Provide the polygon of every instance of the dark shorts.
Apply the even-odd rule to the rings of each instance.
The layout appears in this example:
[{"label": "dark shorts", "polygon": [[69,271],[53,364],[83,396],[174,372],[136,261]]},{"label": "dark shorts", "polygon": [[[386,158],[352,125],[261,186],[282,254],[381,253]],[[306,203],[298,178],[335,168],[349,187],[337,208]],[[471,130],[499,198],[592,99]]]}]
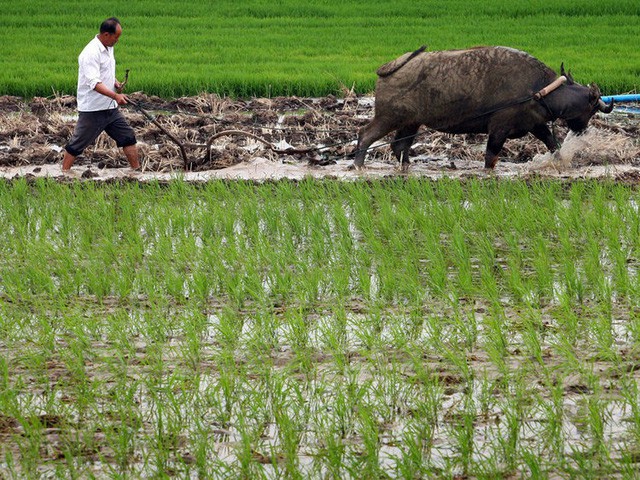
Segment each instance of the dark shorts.
[{"label": "dark shorts", "polygon": [[134,131],[122,114],[118,108],[114,109],[91,112],[79,112],[79,118],[72,136],[65,148],[65,150],[74,156],[80,155],[88,145],[94,142],[99,135],[104,131],[115,140],[118,147],[125,147],[137,144]]}]

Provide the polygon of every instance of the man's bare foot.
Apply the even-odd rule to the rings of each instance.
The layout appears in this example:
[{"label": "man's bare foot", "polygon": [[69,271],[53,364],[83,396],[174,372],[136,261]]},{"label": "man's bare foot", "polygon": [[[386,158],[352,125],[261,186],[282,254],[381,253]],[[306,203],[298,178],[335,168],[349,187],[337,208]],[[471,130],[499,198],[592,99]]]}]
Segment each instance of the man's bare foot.
[{"label": "man's bare foot", "polygon": [[65,168],[61,169],[61,172],[64,177],[75,178],[79,178],[81,174],[79,171],[74,170],[70,168],[64,169]]}]

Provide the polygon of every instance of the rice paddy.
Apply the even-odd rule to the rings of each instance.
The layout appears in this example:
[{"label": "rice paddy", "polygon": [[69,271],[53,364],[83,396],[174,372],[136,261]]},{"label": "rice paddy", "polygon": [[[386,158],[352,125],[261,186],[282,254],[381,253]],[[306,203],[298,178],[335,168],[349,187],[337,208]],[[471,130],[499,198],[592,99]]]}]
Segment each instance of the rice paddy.
[{"label": "rice paddy", "polygon": [[[525,179],[429,179],[412,176],[349,181],[315,180],[264,182],[211,180],[205,183],[68,180],[25,176],[0,183],[0,478],[607,478],[637,478],[640,467],[640,220],[637,173],[619,173],[620,182],[541,180],[534,172]],[[372,92],[377,66],[426,43],[431,50],[500,44],[526,50],[556,70],[563,61],[580,83],[597,82],[605,95],[638,89],[640,17],[636,0],[528,2],[492,1],[354,2],[186,2],[166,0],[59,2],[1,0],[0,91],[4,105],[21,105],[3,112],[3,156],[22,162],[56,163],[57,148],[70,136],[69,116],[52,123],[48,107],[75,93],[78,54],[106,17],[119,16],[125,31],[117,47],[118,77],[131,68],[129,91],[143,98],[202,94],[229,124],[261,128],[279,117],[270,106],[274,96],[344,96]],[[298,105],[288,116],[293,124],[335,116],[336,98],[329,97],[306,119]],[[96,145],[88,164],[117,167],[112,146]],[[637,162],[636,125],[617,128],[631,147],[624,162]],[[461,146],[440,137],[420,147],[433,156],[436,144],[449,153]],[[170,155],[158,152],[153,171],[174,170]],[[194,122],[191,139],[211,131]],[[360,117],[341,133],[352,139]],[[614,170],[619,166],[608,157],[600,161]],[[246,114],[249,103],[267,106]],[[470,157],[479,153],[461,140]],[[226,155],[242,162],[236,149]],[[525,159],[537,152],[523,148]]]},{"label": "rice paddy", "polygon": [[373,90],[378,66],[425,44],[432,50],[467,48],[478,45],[504,45],[527,51],[558,72],[562,61],[580,83],[596,82],[605,94],[624,93],[638,88],[640,54],[636,46],[640,25],[640,14],[636,0],[557,0],[553,2],[471,1],[333,1],[238,1],[194,2],[159,0],[83,1],[81,9],[75,1],[19,0],[0,0],[2,34],[0,49],[3,67],[0,71],[0,93],[28,97],[76,93],[77,55],[95,34],[102,19],[115,15],[122,21],[124,32],[116,49],[119,79],[127,68],[131,70],[128,92],[139,91],[164,97],[195,95],[205,92],[234,97],[317,96],[342,93],[347,88],[363,94]]},{"label": "rice paddy", "polygon": [[430,181],[413,177],[390,180],[346,182],[314,181],[264,183],[212,181],[198,186],[182,182],[138,184],[59,183],[46,179],[0,182],[0,471],[3,477],[125,478],[177,476],[187,478],[429,478],[520,476],[529,477],[635,477],[640,457],[640,398],[638,388],[640,332],[640,220],[637,188],[608,182]]}]

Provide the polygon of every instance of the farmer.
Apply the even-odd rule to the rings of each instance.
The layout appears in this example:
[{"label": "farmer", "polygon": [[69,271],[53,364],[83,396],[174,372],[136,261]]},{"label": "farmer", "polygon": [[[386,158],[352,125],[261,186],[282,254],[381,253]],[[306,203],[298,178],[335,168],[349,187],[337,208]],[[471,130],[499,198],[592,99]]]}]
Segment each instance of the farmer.
[{"label": "farmer", "polygon": [[113,17],[104,21],[100,27],[100,33],[89,42],[78,57],[79,68],[78,72],[77,101],[79,116],[73,135],[66,146],[62,166],[63,171],[69,170],[74,162],[76,157],[104,131],[115,140],[118,147],[122,147],[132,169],[140,169],[139,158],[134,131],[117,107],[128,103],[128,98],[120,92],[122,85],[115,79],[116,65],[113,49],[121,34],[122,28],[118,19]]}]

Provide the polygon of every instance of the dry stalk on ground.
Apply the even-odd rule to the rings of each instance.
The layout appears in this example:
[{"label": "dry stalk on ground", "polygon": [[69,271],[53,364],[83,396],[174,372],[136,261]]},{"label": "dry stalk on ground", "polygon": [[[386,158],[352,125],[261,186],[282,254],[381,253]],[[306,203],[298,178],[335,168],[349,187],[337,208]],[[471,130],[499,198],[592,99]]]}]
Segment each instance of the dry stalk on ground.
[{"label": "dry stalk on ground", "polygon": [[[347,156],[354,150],[358,132],[373,116],[373,102],[357,97],[353,90],[345,87],[342,100],[332,96],[316,99],[284,97],[235,100],[207,93],[196,97],[184,97],[169,101],[136,92],[129,96],[150,112],[163,127],[181,142],[191,147],[187,153],[189,164],[198,170],[219,169],[258,157],[277,159],[277,155],[252,135],[259,137],[278,150],[288,151],[288,160],[323,165]],[[17,97],[0,97],[0,165],[9,166],[56,163],[62,160],[61,150],[73,131],[76,122],[75,97],[57,95],[51,98],[34,98],[28,103]],[[594,118],[590,129],[584,137],[565,142],[564,156],[572,147],[569,166],[609,164],[636,164],[640,153],[637,122],[614,116]],[[185,169],[180,149],[154,123],[132,108],[124,108],[123,112],[137,132],[144,170],[161,172]],[[485,135],[450,135],[430,130],[421,130],[413,148],[413,156],[421,155],[426,159],[475,160],[482,161],[486,140]],[[103,134],[77,161],[77,165],[94,165],[100,168],[127,166],[126,160],[109,137]],[[535,158],[543,169],[540,157],[546,153],[545,147],[531,136],[507,141],[501,161],[527,162]],[[396,163],[390,152],[390,136],[380,141],[386,146],[370,151],[369,156],[382,161]],[[551,168],[559,169],[558,158],[547,158]],[[219,136],[223,131],[239,131],[249,134]],[[560,125],[557,130],[561,139],[566,133],[566,128]],[[206,145],[212,137],[211,154],[207,155]]]}]

